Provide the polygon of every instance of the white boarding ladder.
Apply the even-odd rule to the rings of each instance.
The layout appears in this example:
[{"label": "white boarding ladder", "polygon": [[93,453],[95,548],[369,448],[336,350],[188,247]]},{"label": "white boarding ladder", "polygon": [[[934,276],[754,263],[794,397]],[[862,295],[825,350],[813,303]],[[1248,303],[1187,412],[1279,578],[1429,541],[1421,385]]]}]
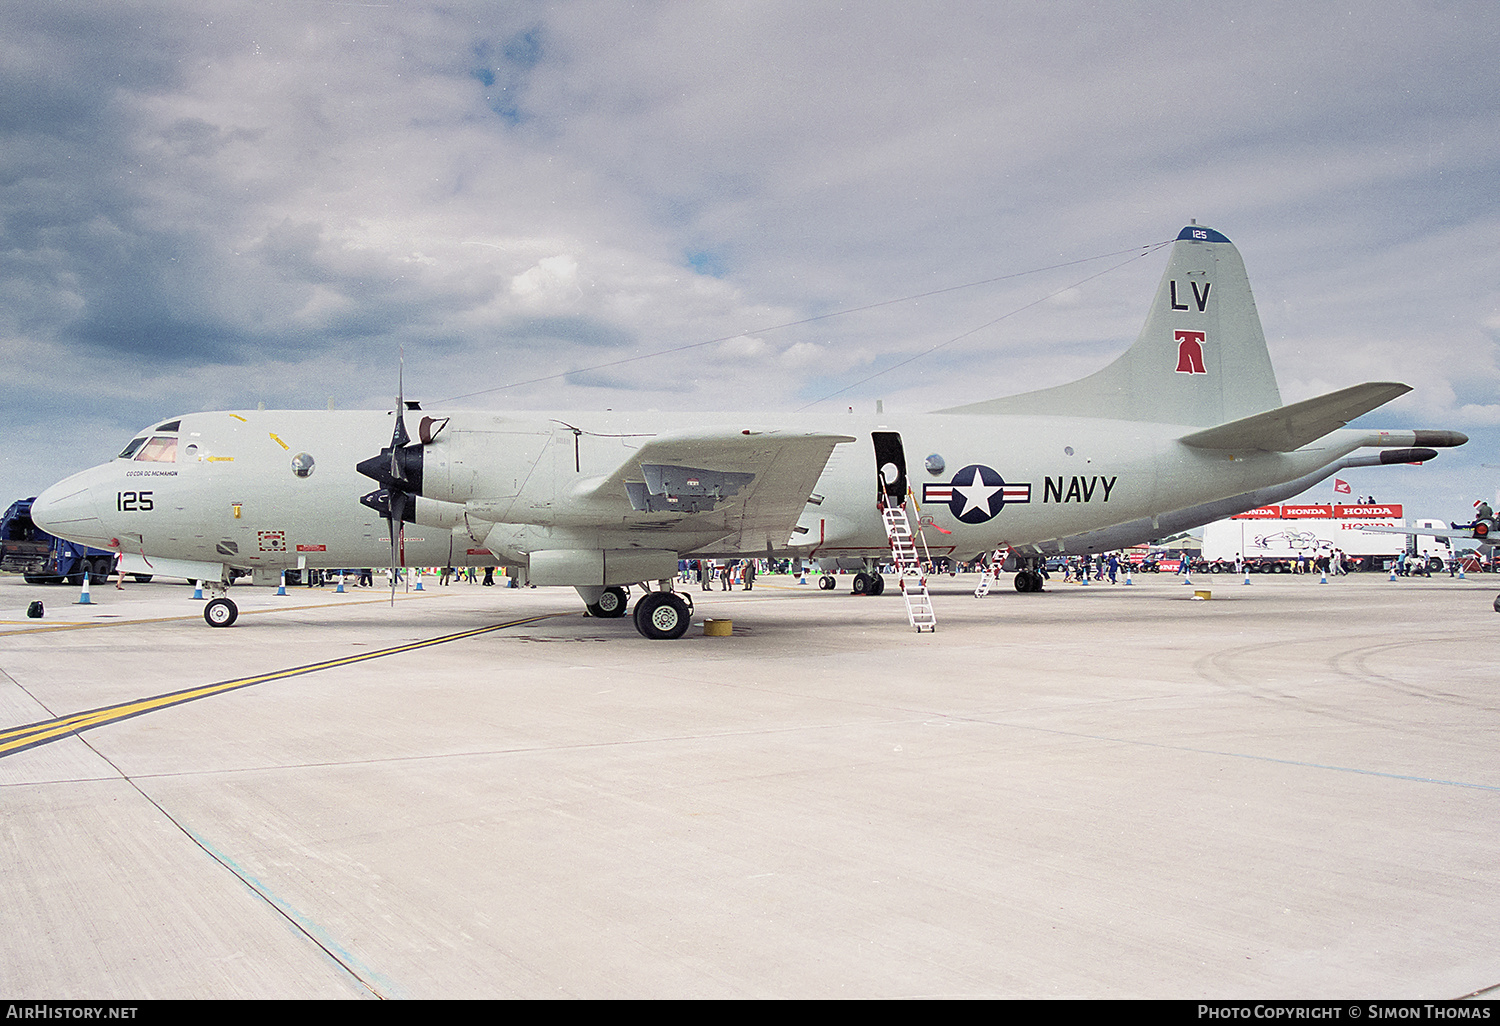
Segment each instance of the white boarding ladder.
[{"label": "white boarding ladder", "polygon": [[996,579],[1005,559],[1009,553],[1008,547],[1003,546],[996,549],[990,560],[984,562],[981,566],[980,578],[974,594],[976,598],[982,598],[987,595],[991,587],[992,581]]},{"label": "white boarding ladder", "polygon": [[900,589],[906,606],[909,622],[918,632],[935,632],[936,620],[926,582],[925,573],[914,542],[904,504],[886,506],[883,512],[884,523],[898,575]]}]

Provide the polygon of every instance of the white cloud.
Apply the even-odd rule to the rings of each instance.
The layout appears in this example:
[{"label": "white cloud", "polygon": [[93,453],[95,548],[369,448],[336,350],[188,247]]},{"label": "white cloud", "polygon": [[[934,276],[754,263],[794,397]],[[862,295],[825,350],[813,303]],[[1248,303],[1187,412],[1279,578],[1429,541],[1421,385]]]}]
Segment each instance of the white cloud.
[{"label": "white cloud", "polygon": [[[15,5],[0,55],[0,85],[18,113],[0,132],[0,212],[8,227],[0,262],[0,336],[129,388],[107,401],[122,435],[193,396],[217,405],[324,404],[328,380],[339,381],[340,405],[387,396],[396,347],[405,343],[416,387],[433,396],[544,378],[476,401],[493,404],[721,407],[726,393],[789,409],[915,353],[949,342],[933,356],[848,394],[918,409],[1054,383],[1099,368],[1134,339],[1162,268],[1159,254],[1086,281],[1106,263],[1091,263],[806,324],[817,315],[1155,243],[1193,217],[1224,230],[1244,251],[1287,399],[1376,377],[1417,386],[1390,414],[1487,425],[1500,372],[1495,139],[1500,79],[1488,50],[1499,16],[1487,2],[1384,6],[1361,13],[1273,2],[1239,9],[1231,20],[1173,3],[863,6],[857,19],[832,6],[775,1],[638,4],[610,1],[505,5],[460,2],[441,5],[216,5],[211,18],[182,1],[65,15],[49,5]],[[40,375],[6,412],[10,424],[68,418],[73,392]],[[663,351],[676,354],[568,377],[564,373]]]},{"label": "white cloud", "polygon": [[520,299],[525,306],[535,309],[558,309],[576,306],[582,295],[578,277],[579,263],[571,256],[559,255],[542,259],[526,271],[511,280],[511,292]]}]

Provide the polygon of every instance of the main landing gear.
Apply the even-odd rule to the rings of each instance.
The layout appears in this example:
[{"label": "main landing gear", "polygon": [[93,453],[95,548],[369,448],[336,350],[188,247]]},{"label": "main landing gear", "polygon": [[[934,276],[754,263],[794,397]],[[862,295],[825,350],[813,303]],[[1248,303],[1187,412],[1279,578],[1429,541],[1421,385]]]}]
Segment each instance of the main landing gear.
[{"label": "main landing gear", "polygon": [[602,593],[595,602],[585,604],[590,616],[601,618],[615,618],[624,616],[628,609],[628,598],[625,589],[618,587],[609,587],[604,589]]},{"label": "main landing gear", "polygon": [[852,593],[856,595],[864,595],[877,596],[883,593],[885,585],[883,576],[877,572],[863,572],[855,573],[852,583]]},{"label": "main landing gear", "polygon": [[1039,568],[1042,562],[1041,557],[1021,558],[1021,568],[1017,571],[1014,581],[1014,586],[1017,592],[1026,593],[1042,592],[1044,578]]},{"label": "main landing gear", "polygon": [[670,591],[671,580],[662,580],[653,592],[644,582],[639,586],[643,592],[632,608],[629,603],[629,589],[621,586],[597,587],[577,587],[589,615],[600,618],[619,618],[630,612],[637,631],[650,640],[668,640],[681,638],[691,626],[694,611],[691,596]]},{"label": "main landing gear", "polygon": [[1014,579],[1014,585],[1016,590],[1023,593],[1034,592],[1041,592],[1043,588],[1043,579],[1038,572],[1026,570],[1018,571]]},{"label": "main landing gear", "polygon": [[650,640],[671,640],[681,638],[691,625],[693,610],[691,597],[668,591],[652,591],[645,594],[636,602],[633,613],[635,626],[639,633]]}]

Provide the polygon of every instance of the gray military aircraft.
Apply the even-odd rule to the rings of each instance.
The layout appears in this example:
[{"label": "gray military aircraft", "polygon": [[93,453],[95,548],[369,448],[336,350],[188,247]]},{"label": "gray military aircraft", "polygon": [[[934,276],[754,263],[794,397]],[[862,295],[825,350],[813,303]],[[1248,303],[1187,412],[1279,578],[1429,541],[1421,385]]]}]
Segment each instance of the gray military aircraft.
[{"label": "gray military aircraft", "polygon": [[[878,559],[891,555],[881,507],[901,503],[932,531],[931,554],[968,559],[1008,545],[1019,591],[1041,590],[1038,563],[1049,554],[1094,552],[1143,542],[1290,497],[1346,466],[1418,462],[1468,439],[1454,431],[1346,429],[1345,424],[1410,390],[1405,384],[1373,381],[1283,406],[1241,256],[1220,232],[1194,224],[1181,230],[1138,341],[1108,367],[1070,384],[914,416],[704,414],[427,412],[399,399],[395,411],[250,411],[194,413],[166,420],[138,434],[113,461],[67,478],[37,497],[31,517],[52,535],[120,551],[125,570],[205,580],[212,593],[204,618],[217,627],[233,623],[237,610],[225,592],[233,570],[391,565],[509,565],[533,585],[572,585],[595,616],[623,616],[632,584],[644,590],[634,607],[636,629],[649,638],[680,638],[692,620],[691,599],[671,590],[679,559],[788,556],[859,568],[854,589],[879,593]],[[928,454],[913,467],[907,452]]]}]

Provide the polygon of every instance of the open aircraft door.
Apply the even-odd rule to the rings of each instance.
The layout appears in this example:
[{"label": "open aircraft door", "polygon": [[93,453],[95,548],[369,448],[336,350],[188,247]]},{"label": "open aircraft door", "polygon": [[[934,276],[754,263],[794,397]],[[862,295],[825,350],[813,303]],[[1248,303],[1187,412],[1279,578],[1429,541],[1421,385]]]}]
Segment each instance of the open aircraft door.
[{"label": "open aircraft door", "polygon": [[879,483],[879,492],[883,506],[898,506],[904,503],[908,486],[904,449],[899,432],[879,431],[872,433],[876,465]]}]

